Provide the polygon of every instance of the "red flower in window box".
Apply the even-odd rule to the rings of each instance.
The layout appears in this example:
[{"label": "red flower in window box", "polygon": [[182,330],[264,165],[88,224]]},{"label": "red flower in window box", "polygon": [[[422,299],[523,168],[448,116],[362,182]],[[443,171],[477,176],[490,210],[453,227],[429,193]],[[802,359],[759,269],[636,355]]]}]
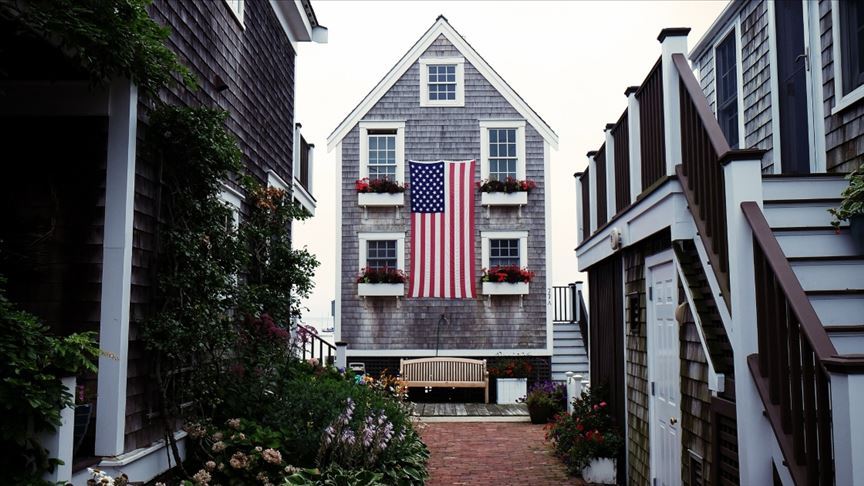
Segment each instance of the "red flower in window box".
[{"label": "red flower in window box", "polygon": [[367,177],[355,181],[355,188],[358,193],[385,193],[389,194],[404,193],[409,184],[399,184],[398,182],[387,179],[375,179],[371,180]]},{"label": "red flower in window box", "polygon": [[532,180],[518,180],[509,176],[505,181],[495,180],[485,180],[477,182],[476,185],[480,192],[491,193],[495,193],[502,192],[506,193],[523,192],[529,192],[537,187],[535,182]]},{"label": "red flower in window box", "polygon": [[401,270],[385,267],[380,269],[370,268],[364,268],[361,272],[357,279],[357,283],[367,283],[371,284],[380,283],[405,283],[407,280],[407,275]]},{"label": "red flower in window box", "polygon": [[483,269],[483,274],[481,278],[481,282],[516,283],[530,283],[534,277],[534,273],[525,268],[514,265],[509,266],[497,266],[487,269]]}]

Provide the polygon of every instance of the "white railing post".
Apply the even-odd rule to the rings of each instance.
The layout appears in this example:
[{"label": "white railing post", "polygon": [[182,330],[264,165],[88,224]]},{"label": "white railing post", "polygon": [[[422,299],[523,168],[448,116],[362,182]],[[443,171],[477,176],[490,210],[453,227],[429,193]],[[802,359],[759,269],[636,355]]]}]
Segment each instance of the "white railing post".
[{"label": "white railing post", "polygon": [[[52,483],[62,482],[64,484],[71,480],[72,474],[74,439],[75,403],[61,410],[60,414],[61,423],[54,432],[43,434],[40,438],[40,444],[48,451],[48,457],[62,460],[63,464],[57,465],[54,470],[44,475],[43,479]],[[76,377],[62,377],[62,383],[67,392],[74,398],[76,394]]]},{"label": "white railing post", "polygon": [[628,101],[628,126],[629,158],[630,192],[630,196],[631,203],[635,203],[639,194],[642,192],[641,167],[641,143],[639,103],[635,95],[640,87],[633,86],[628,88],[624,91]]},{"label": "white railing post", "polygon": [[582,195],[582,191],[588,188],[583,189],[581,178],[583,172],[576,172],[574,174],[576,193],[576,205],[577,209],[576,214],[577,228],[577,244],[581,244],[583,240],[584,230],[584,225],[588,223],[583,220]]},{"label": "white railing post", "polygon": [[687,38],[690,28],[666,28],[661,31],[657,39],[661,44],[661,60],[663,95],[663,113],[665,122],[664,133],[666,169],[666,175],[675,175],[675,166],[681,163],[681,133],[679,76],[672,60],[672,54],[682,54],[687,55]]},{"label": "white railing post", "polygon": [[573,413],[573,401],[582,395],[582,375],[575,374],[574,372],[566,372],[567,410],[568,413]]},{"label": "white railing post", "polygon": [[752,231],[740,206],[743,201],[755,201],[761,205],[763,199],[761,180],[761,151],[735,151],[722,159],[725,183],[726,219],[729,260],[729,277],[731,332],[729,337],[734,350],[735,386],[739,443],[751,445],[745,454],[739,455],[741,484],[772,484],[772,449],[765,439],[774,436],[768,421],[762,414],[764,407],[749,371],[747,356],[758,352],[758,346],[755,275]]},{"label": "white railing post", "polygon": [[589,151],[587,155],[589,163],[589,225],[589,235],[593,235],[598,226],[597,209],[597,170],[594,158],[597,152],[595,151]]},{"label": "white railing post", "polygon": [[860,461],[861,453],[864,449],[864,416],[860,412],[864,407],[864,375],[858,374],[844,374],[831,372],[830,377],[831,403],[831,414],[833,425],[833,439],[835,478],[835,484],[840,485],[860,486],[864,485],[864,461]]},{"label": "white railing post", "polygon": [[347,351],[348,343],[339,341],[335,343],[336,349],[335,366],[339,369],[346,369],[347,363]]},{"label": "white railing post", "polygon": [[607,186],[606,191],[607,205],[607,221],[612,221],[616,213],[616,190],[615,167],[615,161],[614,138],[611,134],[615,124],[607,124],[604,130],[605,140],[605,153],[606,161],[605,165]]}]

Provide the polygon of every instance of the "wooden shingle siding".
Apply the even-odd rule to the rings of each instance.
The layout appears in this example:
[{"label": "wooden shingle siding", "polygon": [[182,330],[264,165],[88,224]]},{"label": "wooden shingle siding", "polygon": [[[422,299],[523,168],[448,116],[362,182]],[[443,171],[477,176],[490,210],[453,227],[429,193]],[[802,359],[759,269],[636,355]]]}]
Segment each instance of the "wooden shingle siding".
[{"label": "wooden shingle siding", "polygon": [[[631,484],[650,484],[650,461],[649,410],[650,388],[648,378],[646,289],[645,280],[645,258],[667,249],[670,245],[670,234],[668,230],[664,230],[623,251],[625,309],[624,313],[626,348],[626,371],[628,477]],[[638,301],[637,322],[631,322],[631,299]]]},{"label": "wooden shingle siding", "polygon": [[[163,101],[180,106],[221,108],[229,112],[227,127],[238,140],[246,170],[260,181],[266,183],[266,171],[271,168],[285,180],[291,180],[294,124],[294,65],[295,53],[270,4],[263,1],[245,1],[244,29],[238,22],[225,2],[190,2],[175,0],[155,0],[150,9],[151,18],[173,30],[167,44],[195,74],[199,86],[197,90],[189,90],[179,85],[161,93]],[[161,423],[151,415],[158,410],[151,358],[138,338],[141,328],[152,314],[158,246],[158,226],[165,221],[160,216],[159,200],[160,184],[158,162],[148,159],[142,148],[146,142],[146,120],[150,106],[143,103],[139,105],[139,146],[135,185],[131,297],[126,419],[126,451],[145,446],[162,437]],[[216,86],[217,77],[227,83],[228,89],[218,93]]]},{"label": "wooden shingle siding", "polygon": [[[686,318],[680,329],[681,419],[683,480],[685,486],[699,486],[690,483],[691,472],[690,450],[702,458],[701,478],[711,477],[713,456],[711,426],[711,393],[708,387],[708,366],[695,323],[689,309],[685,313]],[[684,300],[684,291],[682,287],[679,291],[679,296]]]},{"label": "wooden shingle siding", "polygon": [[[766,150],[762,160],[763,172],[773,172],[773,128],[768,23],[768,13],[766,3],[759,0],[748,0],[739,11],[721,31],[721,36],[735,22],[740,18],[740,43],[737,47],[740,53],[743,85],[740,90],[743,95],[743,112],[744,132],[742,148],[758,148]],[[713,44],[721,40],[719,36],[710,41],[711,45],[695,63],[699,70],[700,84],[712,110],[716,113],[716,101],[715,68]]]},{"label": "wooden shingle siding", "polygon": [[822,93],[824,102],[826,146],[826,167],[828,172],[850,172],[860,166],[864,157],[864,108],[864,102],[859,102],[834,115],[830,114],[836,103],[836,94],[840,88],[835,85],[835,69],[833,45],[831,1],[821,0],[819,4],[819,10],[821,34],[821,50],[823,85]]},{"label": "wooden shingle siding", "polygon": [[[358,298],[356,279],[362,256],[358,254],[358,232],[397,232],[405,234],[405,267],[410,265],[411,248],[409,194],[405,195],[406,206],[399,208],[370,208],[366,219],[358,204],[354,181],[360,177],[359,156],[359,129],[356,125],[342,141],[342,227],[340,236],[342,248],[341,277],[341,339],[349,344],[349,358],[353,349],[434,349],[436,328],[442,313],[448,317],[448,324],[441,327],[441,349],[546,349],[546,304],[545,215],[544,140],[530,124],[526,124],[526,177],[537,183],[519,217],[516,209],[493,207],[490,217],[480,205],[480,193],[475,198],[475,278],[479,284],[481,268],[481,232],[489,230],[504,231],[528,230],[527,267],[536,273],[521,307],[519,297],[492,297],[491,304],[484,295],[474,299],[402,299],[398,306],[394,298]],[[477,160],[475,179],[480,180],[480,134],[479,119],[522,119],[518,113],[466,59],[464,67],[465,107],[419,107],[419,63],[415,63],[367,113],[364,120],[405,120],[405,139],[406,179],[408,179],[407,160]],[[462,55],[441,35],[421,57],[457,57]]]}]

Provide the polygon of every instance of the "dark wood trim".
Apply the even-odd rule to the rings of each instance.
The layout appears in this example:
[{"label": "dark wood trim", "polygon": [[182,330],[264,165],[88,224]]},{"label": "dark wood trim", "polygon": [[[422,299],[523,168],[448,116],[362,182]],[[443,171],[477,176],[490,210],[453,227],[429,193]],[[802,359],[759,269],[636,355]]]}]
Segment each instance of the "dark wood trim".
[{"label": "dark wood trim", "polygon": [[683,54],[672,54],[672,60],[678,72],[681,83],[685,88],[703,124],[716,155],[718,159],[731,150],[715,117],[709,106],[703,91],[691,70],[686,58]]},{"label": "dark wood trim", "polygon": [[724,166],[735,161],[750,160],[761,160],[767,150],[751,148],[746,149],[730,149],[719,157],[720,164]]},{"label": "dark wood trim", "polygon": [[857,324],[853,325],[828,325],[824,326],[825,330],[829,333],[835,333],[839,334],[848,333],[864,333],[864,324]]},{"label": "dark wood trim", "polygon": [[640,86],[630,86],[625,89],[624,94],[625,96],[629,97],[629,95],[635,93],[639,90]]},{"label": "dark wood trim", "polygon": [[683,36],[687,36],[692,29],[688,27],[675,27],[673,28],[665,28],[661,30],[657,38],[658,41],[662,43],[666,37]]},{"label": "dark wood trim", "polygon": [[637,97],[647,88],[646,82],[655,74],[655,70],[661,69],[662,63],[662,56],[657,59],[655,64],[652,67],[648,74],[635,92]]}]

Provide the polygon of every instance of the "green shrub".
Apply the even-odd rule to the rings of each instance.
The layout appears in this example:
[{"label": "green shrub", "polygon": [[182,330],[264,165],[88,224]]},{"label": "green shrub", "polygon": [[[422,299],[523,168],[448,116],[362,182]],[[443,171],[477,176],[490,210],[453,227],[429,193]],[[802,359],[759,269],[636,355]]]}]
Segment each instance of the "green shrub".
[{"label": "green shrub", "polygon": [[832,208],[828,210],[833,217],[832,224],[835,228],[839,228],[840,222],[848,220],[854,216],[864,214],[864,165],[847,175],[850,184],[842,193],[843,200],[838,208]]},{"label": "green shrub", "polygon": [[19,310],[7,299],[3,287],[6,281],[0,276],[0,354],[3,358],[0,362],[0,412],[3,418],[3,425],[0,429],[0,467],[4,471],[6,484],[47,484],[41,480],[43,473],[53,469],[61,461],[50,457],[37,439],[38,434],[53,431],[61,424],[60,411],[74,404],[74,397],[62,384],[61,377],[95,371],[99,353],[94,333],[83,333],[62,337],[52,336],[49,329],[34,316]]}]

